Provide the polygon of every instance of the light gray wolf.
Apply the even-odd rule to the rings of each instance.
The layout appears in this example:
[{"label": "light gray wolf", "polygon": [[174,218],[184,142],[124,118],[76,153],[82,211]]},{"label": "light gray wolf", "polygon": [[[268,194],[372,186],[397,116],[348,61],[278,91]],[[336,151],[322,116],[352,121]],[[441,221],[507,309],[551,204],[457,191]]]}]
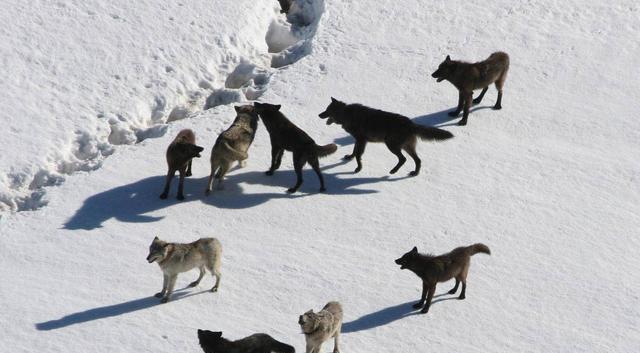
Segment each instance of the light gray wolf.
[{"label": "light gray wolf", "polygon": [[215,332],[199,329],[198,332],[199,343],[205,353],[291,353],[295,353],[294,347],[278,341],[266,334],[262,333],[254,334],[239,340],[234,341],[230,341],[222,337],[222,332]]},{"label": "light gray wolf", "polygon": [[[454,118],[463,110],[463,117],[458,123],[458,125],[466,125],[469,113],[470,106],[481,102],[490,84],[494,83],[498,91],[498,97],[493,109],[498,110],[502,108],[501,104],[503,92],[503,88],[508,72],[510,60],[508,54],[501,52],[494,52],[486,60],[474,63],[451,60],[449,54],[432,75],[439,82],[446,80],[450,82],[458,89],[459,93],[458,105],[456,109],[448,114]],[[480,95],[476,98],[472,100],[473,90],[482,89]]]},{"label": "light gray wolf", "polygon": [[234,106],[237,115],[234,121],[230,127],[219,135],[211,151],[211,173],[209,177],[205,194],[209,194],[212,190],[214,178],[218,180],[218,186],[221,188],[225,176],[234,161],[238,161],[241,166],[244,166],[248,155],[248,150],[254,139],[258,123],[258,116],[252,105]]},{"label": "light gray wolf", "polygon": [[296,192],[303,182],[302,173],[302,168],[307,162],[310,164],[320,180],[320,193],[325,191],[324,179],[320,170],[318,158],[333,154],[337,149],[337,144],[329,144],[322,146],[317,145],[313,139],[305,132],[290,121],[284,114],[279,111],[282,106],[256,102],[254,105],[256,111],[262,120],[269,134],[272,148],[272,153],[271,168],[265,173],[268,175],[273,175],[274,171],[280,167],[282,156],[285,150],[293,152],[293,157],[294,167],[297,177],[297,183],[286,191],[292,193]]},{"label": "light gray wolf", "polygon": [[189,129],[185,129],[180,131],[176,137],[171,143],[167,149],[166,154],[166,158],[168,166],[168,171],[163,192],[160,196],[161,199],[166,199],[168,196],[170,185],[176,171],[179,171],[180,176],[177,197],[178,200],[184,200],[183,189],[184,191],[184,180],[186,176],[192,176],[191,166],[193,157],[200,157],[200,153],[205,149],[195,144],[195,135],[193,131]]},{"label": "light gray wolf", "polygon": [[415,163],[415,169],[409,174],[414,177],[420,173],[421,161],[415,150],[418,136],[423,140],[444,140],[454,137],[450,132],[438,128],[419,125],[414,123],[407,117],[393,113],[375,109],[359,104],[347,104],[332,97],[331,102],[324,112],[320,113],[319,117],[327,120],[327,125],[334,123],[341,125],[343,129],[355,138],[355,144],[352,154],[343,157],[347,160],[356,159],[357,165],[356,174],[363,168],[361,158],[364,152],[367,142],[384,142],[389,150],[398,157],[398,163],[389,171],[392,175],[407,161],[401,150],[406,151],[413,159]]},{"label": "light gray wolf", "polygon": [[196,268],[200,269],[200,274],[196,281],[192,282],[188,287],[194,287],[199,284],[205,273],[205,268],[216,277],[215,285],[211,289],[212,292],[216,292],[219,286],[221,275],[220,271],[222,246],[220,242],[214,238],[203,238],[191,243],[173,243],[162,241],[156,236],[153,240],[149,248],[149,254],[146,259],[150,263],[157,262],[163,273],[163,284],[161,292],[154,295],[161,299],[162,304],[168,302],[173,291],[178,274]]},{"label": "light gray wolf", "polygon": [[395,260],[395,263],[401,266],[400,269],[408,269],[421,278],[423,282],[421,300],[412,306],[417,309],[422,307],[421,313],[427,313],[428,311],[438,282],[445,282],[455,277],[455,286],[447,293],[455,294],[461,281],[462,283],[462,288],[459,299],[465,299],[466,285],[466,280],[470,264],[470,257],[477,253],[481,253],[490,254],[490,249],[484,244],[478,243],[470,246],[454,248],[451,252],[437,256],[429,254],[422,254],[418,253],[417,247],[406,253],[402,257]]},{"label": "light gray wolf", "polygon": [[331,301],[324,306],[322,310],[317,313],[310,310],[299,317],[299,323],[306,339],[306,353],[319,353],[323,342],[333,337],[334,339],[334,346],[333,353],[339,353],[339,338],[341,330],[343,317],[343,311],[339,302]]}]

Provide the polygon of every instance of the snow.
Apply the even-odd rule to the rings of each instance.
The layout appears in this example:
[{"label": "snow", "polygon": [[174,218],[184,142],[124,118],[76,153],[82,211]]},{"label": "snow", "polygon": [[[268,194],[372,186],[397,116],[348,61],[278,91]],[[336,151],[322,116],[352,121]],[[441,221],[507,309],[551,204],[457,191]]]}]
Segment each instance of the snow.
[{"label": "snow", "polygon": [[[633,1],[448,1],[338,1],[298,0],[288,19],[280,13],[277,1],[70,1],[33,1],[29,5],[9,0],[0,13],[0,53],[5,74],[0,82],[0,116],[4,129],[0,159],[0,272],[5,284],[0,287],[0,352],[101,352],[200,351],[195,329],[221,330],[231,340],[262,331],[304,352],[304,339],[297,324],[298,315],[337,299],[346,311],[340,350],[344,352],[405,352],[428,351],[477,352],[634,352],[640,345],[639,237],[640,221],[640,132],[633,118],[640,110],[639,5]],[[318,194],[318,180],[307,165],[299,194],[284,193],[296,180],[289,152],[273,178],[263,175],[271,160],[267,130],[260,124],[246,168],[231,170],[222,189],[205,198],[209,152],[217,136],[235,117],[233,105],[256,99],[282,105],[283,112],[321,145],[335,141],[339,152],[321,160],[328,193]],[[332,97],[408,115],[421,124],[437,125],[454,133],[456,138],[439,143],[420,142],[417,150],[423,161],[421,176],[410,178],[411,160],[394,176],[387,175],[396,160],[383,144],[368,144],[360,174],[351,174],[356,164],[339,160],[352,149],[352,139],[341,129],[318,118]],[[218,293],[206,293],[213,281],[208,275],[197,288],[179,289],[174,301],[161,306],[153,296],[162,286],[162,274],[156,265],[145,262],[148,246],[154,237],[186,243],[201,237],[216,236],[223,245],[222,278]],[[495,50],[507,51],[512,59],[501,111],[490,110],[497,93],[491,88],[464,128],[445,114],[456,104],[457,92],[448,82],[437,83],[429,75],[446,56],[467,61],[482,60]],[[493,254],[473,256],[465,301],[444,294],[454,283],[439,284],[433,306],[427,315],[415,315],[409,304],[420,298],[420,279],[392,262],[415,245],[423,252],[441,253],[477,242],[488,244]],[[159,200],[165,171],[164,150],[182,128],[192,128],[207,153],[193,163],[194,176],[185,181],[185,202],[175,200],[175,185],[168,200]],[[195,270],[179,276],[176,288],[183,288],[198,275]]]}]

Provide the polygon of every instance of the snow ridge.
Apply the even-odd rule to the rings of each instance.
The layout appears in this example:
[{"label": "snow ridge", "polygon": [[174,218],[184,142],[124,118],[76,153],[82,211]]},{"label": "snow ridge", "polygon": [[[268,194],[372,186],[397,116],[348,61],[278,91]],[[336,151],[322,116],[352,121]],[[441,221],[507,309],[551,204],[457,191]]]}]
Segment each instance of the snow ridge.
[{"label": "snow ridge", "polygon": [[[151,78],[144,88],[159,91],[150,98],[141,93],[133,99],[133,106],[122,109],[118,107],[100,107],[101,103],[95,102],[93,122],[97,121],[94,126],[76,129],[66,142],[61,142],[59,150],[53,152],[43,164],[11,169],[0,174],[0,211],[18,212],[38,209],[47,205],[46,188],[64,183],[65,176],[80,172],[89,172],[100,168],[105,158],[113,154],[117,145],[133,145],[150,138],[162,137],[168,130],[168,123],[196,116],[199,111],[240,102],[257,100],[268,88],[272,75],[280,68],[295,63],[312,51],[312,40],[324,9],[324,0],[295,0],[286,18],[280,14],[277,2],[258,2],[251,6],[252,11],[243,15],[252,19],[237,35],[215,41],[215,47],[226,53],[206,64],[205,77],[199,79],[200,73],[182,73],[176,65],[166,64],[162,71],[171,78],[163,80]],[[172,56],[160,49],[159,53],[151,55],[154,61],[167,60]],[[112,78],[117,82],[123,82],[124,76],[115,73]],[[123,21],[123,17],[112,13],[111,20]],[[97,16],[93,10],[89,15]],[[130,91],[139,92],[135,87]]]}]

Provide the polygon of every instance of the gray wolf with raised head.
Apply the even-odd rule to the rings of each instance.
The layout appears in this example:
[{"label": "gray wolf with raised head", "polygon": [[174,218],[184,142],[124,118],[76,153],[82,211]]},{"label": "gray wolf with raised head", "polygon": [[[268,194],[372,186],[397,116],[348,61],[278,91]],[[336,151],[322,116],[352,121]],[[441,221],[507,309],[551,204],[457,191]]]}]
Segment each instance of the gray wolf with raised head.
[{"label": "gray wolf with raised head", "polygon": [[326,304],[321,311],[315,313],[311,309],[299,317],[299,323],[306,339],[306,353],[319,353],[323,342],[334,337],[334,346],[333,353],[339,353],[339,339],[343,317],[343,311],[339,302],[333,301]]},{"label": "gray wolf with raised head", "polygon": [[214,238],[203,238],[191,243],[171,243],[163,241],[156,236],[149,247],[149,254],[146,259],[150,263],[157,262],[163,273],[163,283],[162,290],[154,296],[161,298],[162,303],[168,302],[173,291],[178,274],[196,268],[200,269],[200,274],[196,281],[192,282],[188,287],[194,287],[198,285],[202,279],[205,273],[205,268],[216,277],[215,285],[212,287],[211,292],[217,292],[221,276],[220,272],[222,247],[219,241]]},{"label": "gray wolf with raised head", "polygon": [[166,199],[168,196],[170,185],[176,171],[179,171],[180,176],[177,197],[178,200],[184,200],[183,189],[184,191],[184,178],[192,175],[191,166],[193,157],[200,157],[200,153],[205,149],[195,144],[195,135],[193,131],[189,129],[185,129],[180,131],[176,137],[171,143],[167,149],[166,154],[166,158],[168,166],[168,171],[163,192],[160,196],[161,199]]},{"label": "gray wolf with raised head", "polygon": [[262,333],[254,334],[239,340],[233,341],[222,338],[222,332],[215,332],[199,329],[198,334],[199,342],[201,347],[205,353],[291,353],[295,353],[294,347],[276,340],[266,334]]},{"label": "gray wolf with raised head", "polygon": [[[510,62],[508,54],[501,52],[495,52],[489,56],[486,60],[474,63],[451,60],[449,54],[432,75],[439,82],[446,80],[450,82],[458,89],[459,93],[458,106],[454,111],[449,112],[449,116],[456,117],[463,110],[463,117],[458,123],[458,125],[466,125],[469,113],[470,106],[480,103],[488,89],[488,86],[494,83],[498,91],[498,97],[493,109],[496,110],[502,109],[501,103],[502,99],[504,83],[506,79]],[[480,95],[476,98],[472,100],[473,90],[482,89]]]},{"label": "gray wolf with raised head", "polygon": [[305,132],[290,121],[284,114],[279,111],[282,106],[256,102],[254,105],[256,111],[262,120],[269,134],[272,148],[272,154],[271,167],[265,174],[272,175],[280,166],[284,150],[292,151],[293,155],[294,168],[297,178],[296,184],[287,190],[288,193],[295,193],[303,182],[302,173],[302,169],[305,164],[309,163],[319,178],[320,184],[320,192],[326,191],[324,181],[319,165],[319,158],[332,154],[337,150],[337,144],[329,144],[322,146],[317,145],[313,139]]},{"label": "gray wolf with raised head", "polygon": [[214,179],[218,179],[218,187],[221,188],[225,176],[234,161],[238,161],[240,166],[244,167],[248,156],[248,150],[254,139],[258,123],[258,116],[252,105],[234,106],[237,115],[234,121],[230,127],[219,135],[211,151],[211,173],[209,177],[205,194],[209,194],[212,190]]},{"label": "gray wolf with raised head", "polygon": [[415,169],[408,174],[415,176],[419,174],[421,166],[421,161],[416,152],[417,137],[423,140],[444,140],[454,137],[451,133],[445,130],[416,124],[407,117],[401,115],[372,108],[359,104],[347,104],[332,97],[331,102],[324,112],[320,113],[319,117],[327,120],[326,125],[336,123],[355,138],[355,144],[352,154],[343,157],[347,160],[356,159],[357,165],[356,174],[363,168],[361,158],[364,152],[367,142],[384,142],[389,150],[398,157],[398,163],[390,170],[390,174],[396,173],[406,160],[401,150],[406,151],[415,162]]},{"label": "gray wolf with raised head", "polygon": [[455,294],[461,281],[462,283],[462,288],[459,299],[465,299],[466,291],[466,280],[470,264],[470,257],[477,253],[481,253],[490,254],[490,249],[484,244],[479,243],[465,247],[458,247],[448,253],[436,256],[429,254],[419,254],[416,246],[400,258],[395,260],[395,263],[401,266],[400,269],[408,269],[421,278],[423,282],[421,300],[412,306],[417,309],[422,307],[421,313],[427,313],[431,304],[432,299],[438,282],[445,282],[455,277],[455,286],[447,293]]}]

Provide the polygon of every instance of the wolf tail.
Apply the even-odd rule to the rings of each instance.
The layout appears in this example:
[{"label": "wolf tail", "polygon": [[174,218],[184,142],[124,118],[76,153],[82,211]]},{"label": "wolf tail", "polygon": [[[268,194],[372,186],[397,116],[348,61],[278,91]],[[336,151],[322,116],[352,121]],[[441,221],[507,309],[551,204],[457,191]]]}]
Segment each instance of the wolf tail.
[{"label": "wolf tail", "polygon": [[274,339],[272,344],[271,351],[279,353],[295,353],[295,348],[287,344],[278,341]]},{"label": "wolf tail", "polygon": [[329,144],[322,146],[316,145],[316,151],[318,155],[318,157],[324,157],[329,155],[332,154],[337,151],[337,145],[334,143],[330,144]]},{"label": "wolf tail", "polygon": [[484,253],[490,255],[491,253],[489,248],[485,245],[481,243],[478,243],[467,247],[467,251],[468,251],[470,256],[474,255],[477,253]]},{"label": "wolf tail", "polygon": [[442,129],[415,124],[414,125],[414,130],[417,135],[423,140],[444,140],[455,137],[451,132]]},{"label": "wolf tail", "polygon": [[235,160],[244,160],[248,158],[248,154],[244,152],[236,150],[236,149],[231,146],[225,141],[223,144],[223,146]]}]

